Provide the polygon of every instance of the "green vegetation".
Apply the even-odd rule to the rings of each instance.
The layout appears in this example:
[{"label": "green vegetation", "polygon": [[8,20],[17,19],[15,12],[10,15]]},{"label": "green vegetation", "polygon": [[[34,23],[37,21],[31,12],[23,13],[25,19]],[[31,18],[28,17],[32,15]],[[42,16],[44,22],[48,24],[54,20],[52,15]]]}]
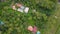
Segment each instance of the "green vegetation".
[{"label": "green vegetation", "polygon": [[[60,15],[59,17],[60,13],[60,5],[57,4],[57,0],[17,0],[19,1],[15,0],[14,1],[10,0],[9,1],[7,0],[5,1],[7,2],[0,2],[1,6],[0,4],[0,19],[3,23],[4,21],[4,25],[0,26],[0,30],[3,30],[1,31],[0,32],[2,34],[32,34],[32,32],[28,31],[27,28],[29,25],[36,26],[37,26],[38,30],[42,33],[40,34],[60,34],[59,32],[60,30],[60,22],[59,24],[60,20],[59,22],[60,18]],[[13,10],[12,11],[11,4],[14,3],[14,4],[18,2],[21,3],[25,6],[28,6],[30,8],[28,13],[26,14],[27,13],[23,13]],[[36,9],[36,12],[33,12],[33,9]],[[54,17],[57,16],[57,18]],[[58,7],[57,8],[57,6],[58,6]]]}]

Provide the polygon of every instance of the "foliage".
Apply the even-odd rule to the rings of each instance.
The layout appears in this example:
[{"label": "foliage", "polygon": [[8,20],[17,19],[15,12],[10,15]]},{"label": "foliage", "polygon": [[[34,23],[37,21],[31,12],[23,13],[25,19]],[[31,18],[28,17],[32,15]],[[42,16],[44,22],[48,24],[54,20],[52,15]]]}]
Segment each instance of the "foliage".
[{"label": "foliage", "polygon": [[26,6],[28,6],[32,9],[36,9],[40,11],[41,13],[45,13],[47,16],[51,16],[49,15],[53,14],[54,10],[55,11],[57,3],[57,0],[16,0],[15,2],[16,2],[20,1],[18,2],[21,3],[25,5]]},{"label": "foliage", "polygon": [[[0,7],[1,10],[0,10],[0,19],[2,21],[5,23],[2,27],[0,27],[2,31],[2,34],[32,34],[33,33],[27,30],[27,28],[29,25],[32,25],[32,26],[37,26],[37,27],[40,30],[40,29],[43,29],[46,28],[45,25],[47,24],[47,21],[48,21],[48,16],[50,16],[50,14],[52,14],[52,12],[56,12],[54,11],[56,9],[56,3],[58,2],[53,0],[13,0],[14,1],[10,0],[9,1],[7,0],[7,2],[1,2],[0,4],[1,4]],[[22,3],[24,6],[28,6],[30,8],[29,12],[27,14],[26,13],[22,13],[17,11],[18,11],[12,10],[12,8],[10,6],[12,3]],[[37,11],[36,12],[33,12],[33,9],[36,9]],[[47,16],[47,15],[49,15]],[[3,33],[4,32],[4,33]]]}]

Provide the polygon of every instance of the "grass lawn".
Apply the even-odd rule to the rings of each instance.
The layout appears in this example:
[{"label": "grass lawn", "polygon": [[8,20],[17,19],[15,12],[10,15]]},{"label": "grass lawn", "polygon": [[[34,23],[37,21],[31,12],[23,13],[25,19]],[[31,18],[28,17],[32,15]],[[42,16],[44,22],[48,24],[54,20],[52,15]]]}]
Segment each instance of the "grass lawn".
[{"label": "grass lawn", "polygon": [[[45,29],[44,30],[42,34],[60,34],[60,5],[58,5],[58,8],[54,15],[50,16],[49,19],[48,23],[46,25],[47,28]],[[57,16],[57,20],[55,17],[53,16]],[[49,23],[49,21],[50,21],[50,22]]]}]

